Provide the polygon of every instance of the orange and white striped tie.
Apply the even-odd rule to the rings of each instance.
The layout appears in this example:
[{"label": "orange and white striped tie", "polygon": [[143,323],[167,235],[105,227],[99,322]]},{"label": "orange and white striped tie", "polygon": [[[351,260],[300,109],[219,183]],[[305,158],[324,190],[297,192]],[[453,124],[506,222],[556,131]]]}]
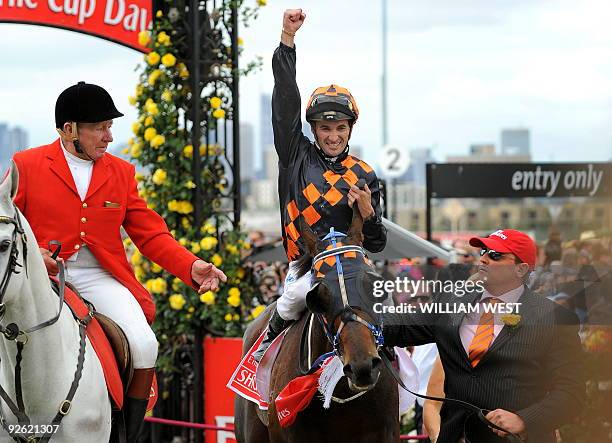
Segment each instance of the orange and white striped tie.
[{"label": "orange and white striped tie", "polygon": [[[481,316],[476,332],[468,348],[468,357],[472,367],[476,367],[488,349],[492,342],[494,337],[494,314],[491,312],[484,312]],[[495,305],[497,303],[502,302],[498,298],[490,297],[485,298],[482,303]]]}]

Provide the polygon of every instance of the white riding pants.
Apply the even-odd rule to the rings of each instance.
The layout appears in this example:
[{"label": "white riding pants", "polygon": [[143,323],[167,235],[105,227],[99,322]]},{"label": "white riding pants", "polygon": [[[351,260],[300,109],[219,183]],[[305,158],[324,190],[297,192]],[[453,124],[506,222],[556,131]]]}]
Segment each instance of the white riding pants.
[{"label": "white riding pants", "polygon": [[[107,316],[117,323],[125,332],[130,348],[135,369],[142,369],[155,367],[158,351],[158,344],[155,334],[147,322],[143,312],[138,302],[125,286],[120,283],[108,272],[102,268],[96,260],[92,263],[92,255],[81,251],[76,261],[67,260],[66,280],[77,288],[82,297],[93,303],[97,311]],[[97,262],[97,266],[91,265]]]},{"label": "white riding pants", "polygon": [[285,320],[298,320],[301,316],[302,312],[306,309],[306,296],[311,287],[312,281],[311,273],[309,272],[299,278],[297,276],[298,269],[294,260],[289,265],[288,271],[284,282],[283,293],[277,301],[277,310],[280,316]]}]

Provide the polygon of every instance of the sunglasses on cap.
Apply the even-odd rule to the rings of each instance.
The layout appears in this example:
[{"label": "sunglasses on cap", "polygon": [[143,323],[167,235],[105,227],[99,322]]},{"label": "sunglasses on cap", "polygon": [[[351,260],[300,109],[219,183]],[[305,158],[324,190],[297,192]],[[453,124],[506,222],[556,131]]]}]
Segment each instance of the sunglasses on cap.
[{"label": "sunglasses on cap", "polygon": [[501,260],[506,253],[497,252],[497,251],[489,249],[481,249],[480,254],[481,257],[487,254],[491,260],[496,261],[497,261]]},{"label": "sunglasses on cap", "polygon": [[346,107],[352,111],[353,109],[353,105],[351,101],[348,97],[344,95],[330,96],[325,95],[321,95],[314,98],[311,104],[311,107],[325,103],[334,103],[339,104]]}]

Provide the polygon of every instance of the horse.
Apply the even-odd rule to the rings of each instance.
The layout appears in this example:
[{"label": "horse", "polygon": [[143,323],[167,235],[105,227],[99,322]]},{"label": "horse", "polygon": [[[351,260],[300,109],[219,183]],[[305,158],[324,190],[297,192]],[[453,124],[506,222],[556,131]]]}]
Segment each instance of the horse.
[{"label": "horse", "polygon": [[[0,186],[0,273],[3,277],[0,283],[0,416],[0,442],[56,441],[61,442],[108,442],[111,431],[111,405],[101,365],[84,331],[84,326],[76,321],[69,309],[62,309],[61,298],[54,292],[31,227],[12,201],[18,185],[18,173],[14,164]],[[39,440],[32,438],[34,434],[43,435]]]},{"label": "horse", "polygon": [[[367,262],[362,248],[363,236],[362,232],[363,220],[355,205],[351,225],[341,244],[335,241],[339,234],[332,231],[322,242],[304,223],[301,230],[307,251],[298,262],[301,275],[312,271],[316,278],[307,296],[308,313],[295,323],[287,332],[271,372],[267,416],[269,423],[264,425],[265,417],[259,418],[258,405],[239,396],[235,400],[235,432],[237,441],[242,443],[319,442],[399,442],[399,414],[398,385],[390,372],[382,369],[382,361],[379,352],[382,336],[380,321],[373,308],[374,303],[382,301],[373,296],[374,281],[382,279]],[[289,381],[303,374],[315,357],[331,352],[340,358],[346,378],[342,378],[334,390],[334,399],[329,409],[324,409],[321,401],[315,397],[306,409],[299,413],[295,422],[287,428],[281,428],[273,400]],[[273,309],[273,304],[248,326],[244,335],[243,354],[244,356],[265,328]],[[312,346],[305,352],[303,348],[307,340]],[[319,319],[313,325],[311,315]],[[309,329],[313,334],[306,340]]]}]

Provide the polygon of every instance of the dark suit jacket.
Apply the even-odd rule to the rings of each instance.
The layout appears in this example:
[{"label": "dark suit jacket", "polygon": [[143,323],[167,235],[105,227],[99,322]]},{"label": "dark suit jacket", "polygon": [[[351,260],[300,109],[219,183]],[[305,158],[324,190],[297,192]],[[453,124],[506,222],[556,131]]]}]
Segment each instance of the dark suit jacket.
[{"label": "dark suit jacket", "polygon": [[[519,301],[521,320],[516,327],[505,326],[475,369],[471,366],[458,332],[464,316],[460,313],[450,314],[385,314],[383,319],[386,345],[405,346],[436,342],[445,374],[445,392],[447,397],[466,401],[488,410],[500,408],[516,413],[525,421],[529,442],[543,443],[554,442],[553,431],[574,417],[583,405],[585,390],[581,367],[582,349],[578,335],[578,321],[575,314],[526,289]],[[473,443],[501,442],[505,440],[498,437],[467,410],[445,403],[441,411],[441,429],[438,441],[442,443],[454,443],[463,436]],[[481,295],[474,293],[460,298],[450,294],[437,297],[436,303],[474,303]]]}]

